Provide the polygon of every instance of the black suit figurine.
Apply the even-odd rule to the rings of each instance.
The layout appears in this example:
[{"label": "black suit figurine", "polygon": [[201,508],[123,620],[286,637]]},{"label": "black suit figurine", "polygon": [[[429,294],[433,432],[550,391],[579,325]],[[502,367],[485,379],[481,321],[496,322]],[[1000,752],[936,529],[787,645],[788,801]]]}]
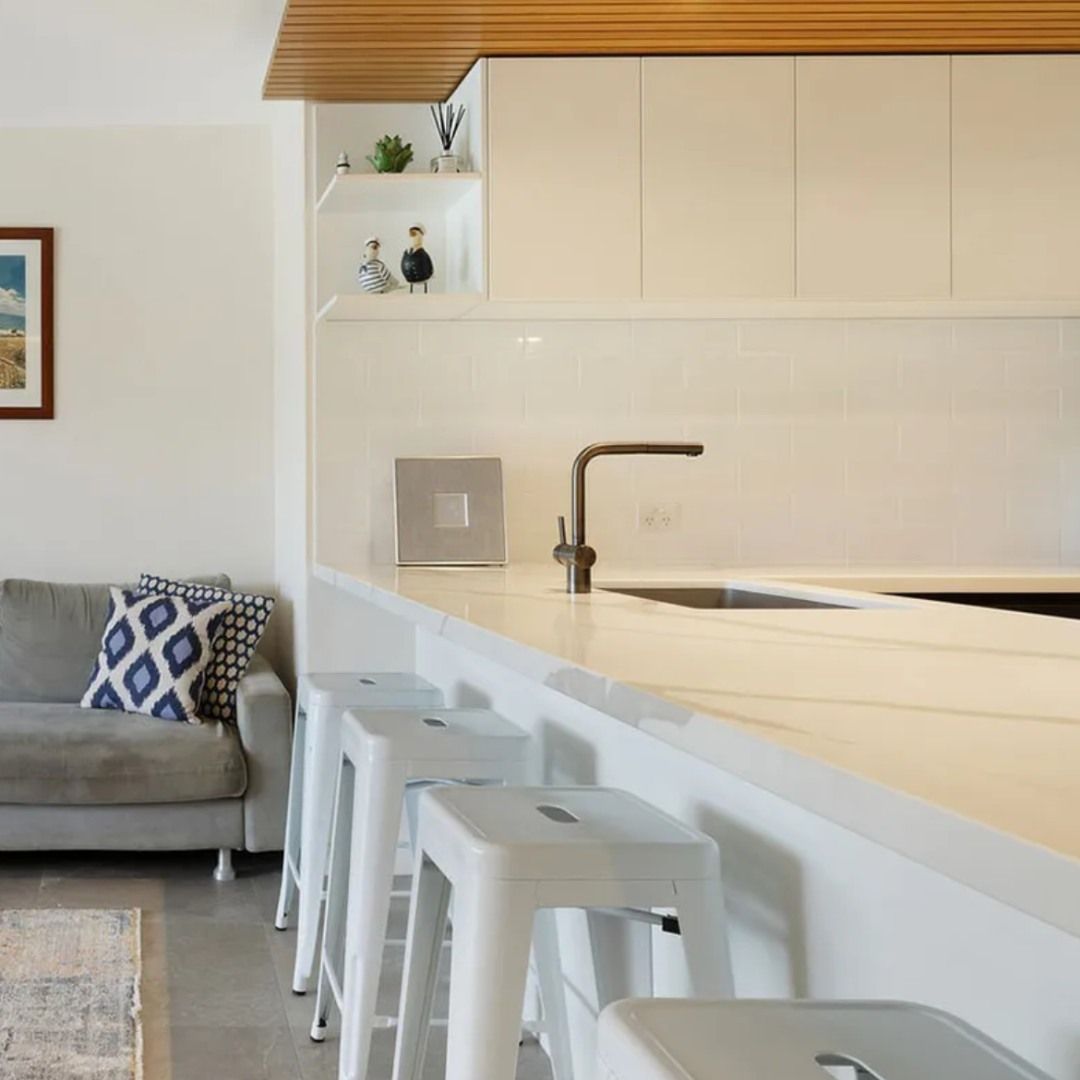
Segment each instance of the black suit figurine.
[{"label": "black suit figurine", "polygon": [[414,292],[414,286],[423,283],[424,293],[428,292],[428,281],[432,278],[434,271],[433,262],[423,246],[425,231],[422,225],[417,224],[409,228],[410,246],[403,254],[401,262],[401,271],[404,278],[409,284],[410,293]]}]

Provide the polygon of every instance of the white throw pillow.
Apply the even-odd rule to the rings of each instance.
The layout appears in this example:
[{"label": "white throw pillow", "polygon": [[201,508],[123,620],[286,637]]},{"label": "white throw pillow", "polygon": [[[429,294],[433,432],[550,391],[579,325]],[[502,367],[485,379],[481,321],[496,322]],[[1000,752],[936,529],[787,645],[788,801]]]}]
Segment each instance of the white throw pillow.
[{"label": "white throw pillow", "polygon": [[112,586],[110,610],[99,655],[81,703],[83,707],[140,713],[168,720],[199,723],[199,708],[204,688],[206,670],[213,656],[213,645],[231,605],[224,601],[198,601],[167,595],[144,596]]}]

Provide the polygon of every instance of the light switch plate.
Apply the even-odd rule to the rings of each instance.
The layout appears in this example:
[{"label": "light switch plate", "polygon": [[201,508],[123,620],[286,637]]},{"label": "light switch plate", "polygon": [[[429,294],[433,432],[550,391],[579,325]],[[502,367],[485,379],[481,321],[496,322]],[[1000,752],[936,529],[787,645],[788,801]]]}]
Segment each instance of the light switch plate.
[{"label": "light switch plate", "polygon": [[501,459],[492,457],[456,456],[452,457],[399,458],[394,461],[394,483],[396,542],[397,565],[502,565],[507,561],[506,533]]}]

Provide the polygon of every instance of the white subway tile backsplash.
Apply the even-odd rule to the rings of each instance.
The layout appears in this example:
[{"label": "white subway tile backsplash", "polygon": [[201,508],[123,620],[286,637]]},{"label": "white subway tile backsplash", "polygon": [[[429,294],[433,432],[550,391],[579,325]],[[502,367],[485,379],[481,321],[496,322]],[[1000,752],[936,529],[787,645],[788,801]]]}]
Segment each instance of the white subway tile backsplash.
[{"label": "white subway tile backsplash", "polygon": [[954,425],[948,415],[921,413],[903,416],[899,423],[899,435],[898,458],[904,462],[935,462],[939,464],[949,462],[954,438]]},{"label": "white subway tile backsplash", "polygon": [[953,467],[957,468],[972,464],[992,467],[1004,463],[1007,455],[1007,422],[1005,416],[997,415],[967,416],[957,415],[952,417],[952,438],[950,454],[950,461]]},{"label": "white subway tile backsplash", "polygon": [[1043,419],[1024,416],[1010,417],[1006,424],[1007,454],[1012,461],[1031,461],[1040,462],[1051,468],[1064,457],[1074,436],[1073,431],[1063,421],[1057,420],[1047,422]]},{"label": "white subway tile backsplash", "polygon": [[578,321],[560,322],[556,321],[527,325],[525,332],[525,351],[527,355],[541,358],[552,357],[594,358],[623,360],[631,354],[631,329],[629,323],[618,321]]},{"label": "white subway tile backsplash", "polygon": [[1006,356],[1006,383],[1011,388],[1054,388],[1075,387],[1080,385],[1080,356],[1071,356],[1064,353],[1028,353]]},{"label": "white subway tile backsplash", "polygon": [[793,381],[793,362],[790,356],[782,354],[763,354],[757,355],[741,353],[737,359],[726,369],[725,374],[734,381],[740,392],[754,390],[786,390],[791,388]]},{"label": "white subway tile backsplash", "polygon": [[1061,322],[1053,319],[1002,318],[957,320],[954,324],[954,342],[956,354],[963,357],[975,357],[1003,353],[1023,353],[1040,354],[1055,353],[1059,350],[1061,338]]},{"label": "white subway tile backsplash", "polygon": [[738,327],[734,321],[704,320],[687,320],[675,321],[648,320],[633,323],[631,329],[632,347],[634,356],[649,359],[675,358],[705,360],[734,356],[738,349]]},{"label": "white subway tile backsplash", "polygon": [[[591,534],[605,561],[638,565],[889,564],[994,563],[1047,566],[1080,557],[1080,319],[778,320],[717,320],[365,323],[323,327],[316,376],[317,547],[321,555],[365,542],[379,557],[392,557],[391,462],[395,455],[486,452],[504,457],[511,556],[524,562],[550,558],[555,515],[568,510],[570,462],[584,443],[601,439],[700,439],[707,447],[702,459],[630,458],[596,463],[590,474]],[[677,502],[680,525],[668,533],[640,529],[639,506]]]},{"label": "white subway tile backsplash", "polygon": [[1073,354],[1080,353],[1080,319],[1062,319],[1060,326],[1060,339],[1062,352],[1066,354]]},{"label": "white subway tile backsplash", "polygon": [[761,354],[782,354],[794,357],[818,355],[835,355],[845,351],[846,323],[836,320],[761,320],[745,321],[739,324],[738,337],[738,350],[742,355]]},{"label": "white subway tile backsplash", "polygon": [[[650,361],[632,355],[621,360],[621,374],[617,376],[631,393],[631,413],[645,422],[654,417],[671,417],[681,418],[705,405],[694,406],[686,384],[685,361],[676,357],[659,357]],[[733,387],[728,391],[732,404],[735,398],[735,391]]]},{"label": "white subway tile backsplash", "polygon": [[370,357],[386,358],[414,356],[420,351],[421,331],[427,324],[376,321],[364,323],[322,323],[319,330],[324,347],[320,351],[320,356],[334,355],[341,352],[356,359],[366,359]]},{"label": "white subway tile backsplash", "polygon": [[859,364],[870,360],[902,359],[909,356],[929,358],[946,358],[952,353],[953,339],[952,323],[948,320],[890,319],[859,319],[848,322],[846,354]]},{"label": "white subway tile backsplash", "polygon": [[514,322],[450,321],[443,322],[434,321],[415,324],[419,329],[419,349],[427,356],[500,356],[506,358],[523,352],[526,346],[526,329],[523,324]]},{"label": "white subway tile backsplash", "polygon": [[954,531],[950,522],[943,522],[938,524],[908,525],[865,530],[849,535],[847,552],[848,560],[852,565],[888,565],[907,566],[928,565],[932,566],[949,565],[954,561]]}]

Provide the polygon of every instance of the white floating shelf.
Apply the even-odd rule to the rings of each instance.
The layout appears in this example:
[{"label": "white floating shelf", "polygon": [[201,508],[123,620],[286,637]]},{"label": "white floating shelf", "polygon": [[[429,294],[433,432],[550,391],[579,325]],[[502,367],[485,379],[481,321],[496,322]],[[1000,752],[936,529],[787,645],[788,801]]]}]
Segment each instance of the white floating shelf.
[{"label": "white floating shelf", "polygon": [[385,294],[339,294],[332,297],[319,311],[315,319],[319,322],[452,320],[461,318],[483,300],[481,293],[416,293],[410,294],[407,289]]},{"label": "white floating shelf", "polygon": [[374,210],[392,212],[446,210],[481,185],[481,173],[440,174],[416,172],[397,174],[358,173],[334,176],[315,206],[318,213],[362,213]]},{"label": "white floating shelf", "polygon": [[332,297],[316,316],[319,321],[460,319],[499,321],[599,321],[612,320],[849,319],[1080,318],[1080,301],[885,301],[881,302],[785,300],[763,301],[611,301],[521,302],[487,299],[480,293],[409,295],[407,291],[383,295],[342,294]]}]

